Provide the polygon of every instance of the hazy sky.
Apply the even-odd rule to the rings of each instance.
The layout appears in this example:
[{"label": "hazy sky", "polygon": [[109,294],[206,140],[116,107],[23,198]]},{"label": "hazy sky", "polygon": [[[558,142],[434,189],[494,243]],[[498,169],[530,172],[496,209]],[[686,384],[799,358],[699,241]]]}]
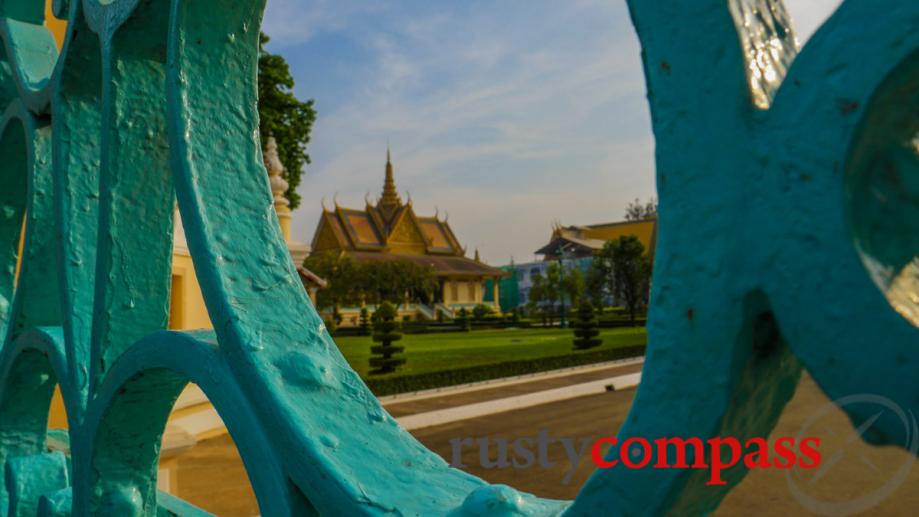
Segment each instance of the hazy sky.
[{"label": "hazy sky", "polygon": [[[321,211],[322,197],[330,207],[336,192],[341,206],[362,208],[367,191],[376,198],[382,186],[387,140],[391,146],[397,186],[404,196],[409,191],[418,214],[449,213],[449,223],[470,252],[479,247],[483,259],[495,265],[533,260],[533,251],[547,242],[554,219],[566,224],[591,224],[621,220],[628,201],[655,195],[653,143],[637,38],[630,22],[624,0],[487,0],[447,1],[269,0],[263,30],[273,38],[268,48],[289,61],[300,99],[315,98],[319,116],[309,149],[312,159],[300,188],[304,204],[294,213],[293,236],[309,243]],[[785,0],[795,18],[799,39],[804,42],[841,0]]]}]

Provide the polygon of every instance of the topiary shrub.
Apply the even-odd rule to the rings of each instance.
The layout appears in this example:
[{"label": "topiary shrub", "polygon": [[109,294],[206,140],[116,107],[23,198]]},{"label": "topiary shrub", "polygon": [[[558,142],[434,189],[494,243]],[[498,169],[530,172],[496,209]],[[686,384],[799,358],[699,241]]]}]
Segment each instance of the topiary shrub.
[{"label": "topiary shrub", "polygon": [[461,308],[458,312],[456,317],[455,322],[460,329],[467,332],[471,330],[471,321],[468,313],[465,308]]},{"label": "topiary shrub", "polygon": [[600,332],[599,327],[599,321],[595,313],[593,305],[590,301],[585,299],[581,301],[577,313],[577,317],[571,326],[574,330],[575,339],[574,346],[574,350],[585,350],[602,345],[602,339],[598,338]]},{"label": "topiary shrub", "polygon": [[492,309],[484,304],[478,304],[473,308],[472,313],[473,319],[476,321],[481,321],[483,320],[492,313]]},{"label": "topiary shrub", "polygon": [[397,310],[390,302],[383,302],[378,308],[374,315],[374,324],[373,341],[380,344],[371,347],[371,352],[375,357],[369,358],[369,363],[372,369],[370,374],[379,374],[392,372],[407,361],[404,357],[394,357],[404,351],[404,346],[393,346],[392,343],[402,339],[402,334],[399,330],[401,325],[397,320]]},{"label": "topiary shrub", "polygon": [[371,326],[369,312],[366,307],[362,307],[360,312],[359,327],[361,335],[368,336],[372,334],[372,328]]}]

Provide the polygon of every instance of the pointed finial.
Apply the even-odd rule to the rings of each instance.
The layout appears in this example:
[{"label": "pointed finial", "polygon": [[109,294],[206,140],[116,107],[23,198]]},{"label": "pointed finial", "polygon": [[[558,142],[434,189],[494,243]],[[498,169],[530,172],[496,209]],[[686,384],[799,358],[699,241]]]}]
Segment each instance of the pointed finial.
[{"label": "pointed finial", "polygon": [[336,209],[340,208],[339,207],[338,196],[338,192],[335,192],[335,193],[333,197],[333,202]]},{"label": "pointed finial", "polygon": [[379,204],[384,207],[393,208],[403,205],[396,189],[394,178],[393,167],[391,161],[390,151],[387,146],[387,161],[385,171],[385,176],[383,189]]},{"label": "pointed finial", "polygon": [[406,204],[410,205],[412,204],[412,200],[411,195],[409,191],[406,191]]},{"label": "pointed finial", "polygon": [[365,199],[364,197],[365,203],[365,204],[369,206],[372,204],[371,201],[371,194],[368,190],[365,194]]},{"label": "pointed finial", "polygon": [[289,183],[283,178],[286,170],[279,157],[277,143],[274,136],[269,136],[264,155],[265,166],[269,177],[269,182],[273,197],[274,203],[277,207],[282,209],[290,204],[286,198],[285,194],[289,188]]},{"label": "pointed finial", "polygon": [[326,205],[326,199],[324,195],[321,199],[321,205],[323,212],[327,212],[328,211]]},{"label": "pointed finial", "polygon": [[445,214],[443,222],[445,223],[448,222],[449,218],[449,212],[445,211]]},{"label": "pointed finial", "polygon": [[435,204],[435,214],[434,216],[435,220],[439,221],[439,209]]},{"label": "pointed finial", "polygon": [[475,262],[481,262],[479,251],[479,250],[476,246],[475,250],[474,257]]}]

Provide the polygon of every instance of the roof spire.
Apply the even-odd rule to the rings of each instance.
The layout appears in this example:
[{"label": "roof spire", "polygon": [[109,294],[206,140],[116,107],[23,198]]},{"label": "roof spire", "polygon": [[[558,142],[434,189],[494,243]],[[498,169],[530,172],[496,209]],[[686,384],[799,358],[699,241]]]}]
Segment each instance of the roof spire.
[{"label": "roof spire", "polygon": [[402,205],[401,199],[396,189],[394,178],[393,169],[389,147],[387,147],[387,159],[384,184],[382,195],[379,203],[381,206],[392,207],[397,207]]}]

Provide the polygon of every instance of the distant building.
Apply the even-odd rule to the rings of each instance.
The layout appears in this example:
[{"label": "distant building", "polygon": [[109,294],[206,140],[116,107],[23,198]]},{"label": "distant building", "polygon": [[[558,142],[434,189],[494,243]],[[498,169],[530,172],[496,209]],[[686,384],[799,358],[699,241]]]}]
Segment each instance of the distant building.
[{"label": "distant building", "polygon": [[[466,250],[459,242],[446,219],[442,220],[437,216],[420,216],[415,213],[411,200],[403,202],[396,189],[392,164],[388,152],[381,198],[374,204],[367,200],[364,210],[344,208],[337,205],[331,211],[324,208],[312,241],[312,253],[335,252],[345,253],[359,262],[388,261],[409,261],[432,268],[438,280],[438,287],[430,304],[402,308],[427,318],[434,318],[439,310],[451,318],[454,311],[462,307],[470,308],[483,303],[496,305],[494,301],[485,303],[486,280],[501,280],[507,273],[480,261],[477,252],[474,260],[465,256]],[[498,282],[491,282],[490,300],[498,299]],[[345,313],[346,323],[350,323]]]},{"label": "distant building", "polygon": [[498,281],[498,297],[496,301],[494,294],[494,284],[495,280],[487,280],[485,286],[485,297],[484,299],[486,304],[497,302],[501,312],[507,312],[512,310],[519,306],[518,273],[515,264],[499,267],[507,275]]},{"label": "distant building", "polygon": [[[550,263],[557,262],[562,255],[565,272],[576,268],[586,276],[591,267],[593,258],[603,247],[606,242],[630,235],[635,235],[644,246],[652,262],[654,257],[657,235],[657,218],[638,221],[629,221],[582,226],[569,226],[555,225],[548,243],[534,252],[545,257],[542,261],[511,265],[502,267],[513,270],[513,285],[506,280],[502,284],[501,307],[503,311],[513,310],[515,307],[527,305],[530,301],[530,293],[533,283],[533,277],[538,274],[545,277]],[[507,290],[516,287],[516,296],[508,295]]]},{"label": "distant building", "polygon": [[[516,304],[512,306],[501,305],[504,311],[512,310],[516,306],[524,306],[530,303],[530,291],[533,285],[533,279],[537,274],[546,277],[548,268],[554,261],[540,261],[520,264],[513,264],[509,267],[513,267],[517,293],[514,299]],[[564,261],[564,270],[566,273],[576,269],[580,270],[585,277],[590,268],[592,262],[592,258],[571,258]],[[505,289],[503,285],[501,289]],[[506,298],[510,301],[510,297]]]},{"label": "distant building", "polygon": [[555,260],[559,258],[560,250],[564,250],[566,257],[574,257],[578,258],[591,257],[601,250],[606,242],[616,240],[624,236],[633,235],[639,239],[652,261],[655,253],[657,234],[657,217],[639,221],[628,221],[582,226],[569,226],[555,225],[549,243],[534,253],[544,256],[545,260]]}]

